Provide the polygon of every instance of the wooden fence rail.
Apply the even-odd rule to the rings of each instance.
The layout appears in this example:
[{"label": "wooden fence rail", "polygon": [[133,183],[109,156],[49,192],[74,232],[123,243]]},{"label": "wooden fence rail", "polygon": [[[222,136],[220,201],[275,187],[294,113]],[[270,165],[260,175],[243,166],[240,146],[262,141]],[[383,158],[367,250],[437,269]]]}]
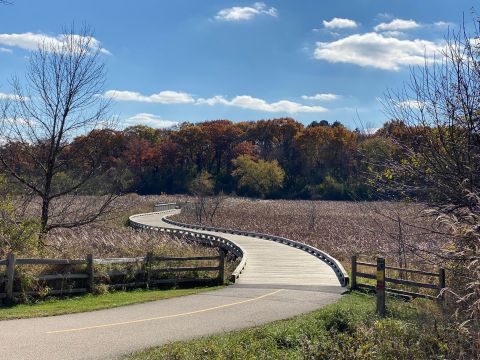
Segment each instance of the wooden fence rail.
[{"label": "wooden fence rail", "polygon": [[[33,295],[38,295],[38,291],[30,289],[22,289],[17,267],[27,265],[63,265],[63,271],[54,273],[42,273],[31,277],[34,282],[42,282],[50,285],[54,282],[61,282],[61,289],[55,288],[55,284],[49,286],[48,295],[63,295],[93,292],[98,284],[106,284],[110,289],[123,288],[148,287],[155,285],[185,283],[214,283],[223,284],[225,280],[225,250],[219,249],[219,256],[177,257],[155,256],[150,252],[143,257],[125,258],[96,258],[91,254],[87,255],[85,259],[49,259],[17,258],[15,254],[11,253],[7,255],[7,259],[0,260],[0,298],[6,303],[12,303],[18,296]],[[184,264],[189,261],[202,262],[208,261],[217,262],[216,266],[205,265],[187,266],[183,265],[175,266],[168,265],[176,262]],[[216,277],[196,277],[191,274],[195,272],[217,272]],[[135,266],[135,269],[108,269],[111,265],[124,266]],[[72,281],[76,282],[64,288],[64,281]],[[112,278],[121,278],[120,282],[112,280]],[[71,270],[74,265],[80,266],[75,270]],[[5,276],[1,276],[3,265]],[[172,277],[172,274],[177,274],[177,277]]]},{"label": "wooden fence rail", "polygon": [[[351,261],[351,267],[352,271],[350,287],[352,290],[362,288],[375,291],[377,295],[377,313],[382,316],[385,314],[385,293],[390,293],[401,296],[411,298],[421,297],[431,299],[442,300],[443,289],[446,287],[445,274],[445,269],[439,268],[438,272],[425,271],[416,269],[412,269],[390,266],[386,266],[384,258],[378,257],[376,263],[371,263],[360,261],[359,262],[357,256],[352,256]],[[436,278],[434,282],[426,282],[393,277],[385,275],[386,270],[393,270],[404,276],[409,273]],[[435,290],[435,295],[402,289],[393,288],[388,286],[388,283],[400,285],[407,287],[421,288]],[[370,268],[376,268],[376,273],[369,273],[357,270],[359,266]],[[372,285],[358,282],[358,278],[376,280],[376,285]]]}]

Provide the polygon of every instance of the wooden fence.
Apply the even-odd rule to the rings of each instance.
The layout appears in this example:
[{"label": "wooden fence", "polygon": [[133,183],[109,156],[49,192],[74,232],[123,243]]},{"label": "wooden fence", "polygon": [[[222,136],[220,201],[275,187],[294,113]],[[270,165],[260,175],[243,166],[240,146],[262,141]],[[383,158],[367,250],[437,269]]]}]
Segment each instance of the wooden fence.
[{"label": "wooden fence", "polygon": [[[30,278],[31,282],[42,285],[44,295],[66,295],[90,292],[94,292],[96,286],[103,284],[110,289],[150,287],[168,284],[193,283],[191,284],[210,283],[224,284],[225,278],[225,257],[226,253],[223,249],[219,249],[219,256],[183,257],[172,257],[156,256],[150,252],[144,257],[126,258],[94,258],[92,254],[87,255],[85,259],[51,259],[17,258],[15,254],[9,253],[6,260],[0,260],[0,298],[6,303],[10,303],[16,298],[23,296],[40,296],[39,290],[25,289],[22,283],[21,276],[22,272],[17,271],[18,266],[35,265],[42,265],[58,268],[54,273],[42,273]],[[193,262],[218,262],[215,266],[202,266],[170,265],[177,263]],[[217,273],[216,277],[196,277],[200,271],[206,274]],[[4,276],[1,276],[1,266],[5,267]],[[172,277],[172,273],[180,276]],[[117,268],[111,269],[112,266]]]},{"label": "wooden fence", "polygon": [[[445,280],[445,271],[442,267],[436,272],[432,272],[415,269],[402,268],[391,266],[387,266],[384,258],[378,257],[376,263],[371,263],[358,260],[357,256],[352,256],[351,263],[352,270],[351,281],[351,289],[362,289],[375,290],[377,297],[377,312],[380,316],[385,314],[385,293],[389,293],[409,298],[414,298],[419,297],[440,300],[443,298],[442,293],[446,285]],[[415,274],[416,277],[424,277],[435,280],[427,281],[419,281],[408,278],[409,274]],[[376,285],[367,284],[358,282],[358,278],[370,279],[376,281]],[[410,288],[419,288],[431,290],[430,294],[416,291],[411,291]],[[359,271],[359,268],[377,269],[375,273],[367,272],[369,270]],[[388,284],[402,285],[402,289],[389,286]],[[386,277],[386,271],[389,272]]]}]

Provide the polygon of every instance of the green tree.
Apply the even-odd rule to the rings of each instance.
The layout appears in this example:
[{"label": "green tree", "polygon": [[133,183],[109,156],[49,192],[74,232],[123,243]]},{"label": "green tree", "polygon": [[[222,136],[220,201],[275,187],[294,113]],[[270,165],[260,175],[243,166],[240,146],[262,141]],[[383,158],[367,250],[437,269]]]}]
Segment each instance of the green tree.
[{"label": "green tree", "polygon": [[285,173],[276,160],[270,161],[260,160],[256,162],[246,155],[242,155],[233,161],[235,168],[232,174],[233,176],[237,177],[239,189],[245,189],[251,193],[259,196],[263,198],[271,194],[282,187],[285,177]]},{"label": "green tree", "polygon": [[16,213],[15,209],[14,198],[8,190],[8,186],[4,177],[0,175],[0,257],[4,257],[6,253],[14,251],[24,253],[34,249],[37,244],[38,233],[39,227],[39,223],[28,219],[21,219]]}]

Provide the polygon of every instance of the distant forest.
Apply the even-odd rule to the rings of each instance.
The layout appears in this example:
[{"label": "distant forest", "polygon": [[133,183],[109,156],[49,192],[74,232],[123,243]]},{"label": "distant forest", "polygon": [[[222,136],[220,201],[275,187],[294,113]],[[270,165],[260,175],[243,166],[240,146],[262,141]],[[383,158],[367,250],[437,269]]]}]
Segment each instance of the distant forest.
[{"label": "distant forest", "polygon": [[[372,171],[379,172],[376,164],[385,163],[388,158],[395,156],[395,137],[402,136],[403,124],[396,122],[388,123],[374,134],[369,135],[359,131],[351,131],[340,123],[314,122],[307,127],[291,118],[276,119],[234,123],[227,120],[217,120],[198,123],[184,123],[173,129],[156,129],[141,125],[127,128],[121,131],[107,129],[95,130],[84,136],[79,136],[66,144],[60,164],[61,168],[53,182],[57,186],[66,187],[87,167],[95,170],[97,176],[90,177],[77,191],[83,193],[104,193],[107,185],[113,192],[135,192],[141,194],[182,193],[190,192],[192,183],[200,178],[208,182],[211,193],[221,193],[266,198],[291,198],[343,200],[371,198],[373,193],[369,191]],[[33,157],[19,157],[26,151],[15,151],[17,146],[29,146],[25,144],[11,143],[3,147],[2,151],[8,153],[13,167],[20,173],[29,173],[29,162],[33,161]],[[42,149],[31,149],[30,153],[38,153],[41,158]]]}]

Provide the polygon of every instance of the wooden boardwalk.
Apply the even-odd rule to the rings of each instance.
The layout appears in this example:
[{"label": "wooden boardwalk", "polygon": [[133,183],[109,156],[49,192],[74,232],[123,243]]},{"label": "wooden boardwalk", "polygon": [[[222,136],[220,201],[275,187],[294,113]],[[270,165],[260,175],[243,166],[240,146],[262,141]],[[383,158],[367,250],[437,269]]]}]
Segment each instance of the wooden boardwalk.
[{"label": "wooden boardwalk", "polygon": [[[342,291],[337,275],[329,265],[308,253],[299,249],[269,240],[233,234],[220,233],[212,231],[194,230],[198,232],[213,235],[220,236],[229,240],[240,246],[247,253],[247,262],[245,268],[236,283],[241,286],[243,285],[265,287],[313,288],[330,287]],[[165,213],[152,213],[136,217],[134,221],[150,226],[175,229],[184,229],[164,221]]]}]

